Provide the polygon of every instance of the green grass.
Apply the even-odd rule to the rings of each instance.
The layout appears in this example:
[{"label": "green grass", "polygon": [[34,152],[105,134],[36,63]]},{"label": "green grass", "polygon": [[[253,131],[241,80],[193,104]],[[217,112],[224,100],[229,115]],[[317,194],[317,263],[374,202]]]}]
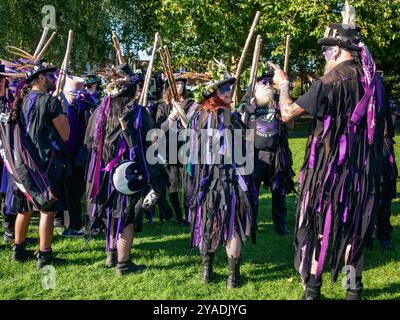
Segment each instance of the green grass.
[{"label": "green grass", "polygon": [[[220,249],[217,254],[215,264],[216,277],[212,284],[204,285],[199,282],[200,259],[196,249],[189,255],[189,228],[183,229],[179,228],[172,222],[162,224],[156,219],[152,225],[145,225],[144,230],[134,241],[132,253],[135,262],[147,265],[147,270],[141,274],[132,275],[121,278],[116,277],[114,270],[105,269],[103,265],[105,260],[104,241],[102,237],[91,241],[85,251],[81,252],[82,240],[61,239],[57,234],[54,240],[54,250],[59,257],[67,259],[67,264],[56,266],[56,287],[52,290],[43,290],[42,285],[42,273],[35,269],[35,260],[22,265],[10,261],[10,246],[0,243],[0,299],[184,299],[298,299],[302,294],[302,288],[299,277],[293,266],[293,236],[281,237],[275,233],[271,219],[270,194],[265,191],[261,196],[260,218],[256,245],[247,243],[243,251],[243,263],[241,268],[243,284],[240,288],[230,291],[226,289],[227,268],[224,249]],[[383,252],[376,242],[373,251],[366,252],[364,279],[364,297],[368,299],[400,299],[400,201],[394,200],[392,222],[395,230],[393,234],[396,249],[391,252]],[[345,293],[341,286],[341,279],[335,284],[331,284],[329,272],[325,272],[322,293],[325,299],[343,299]],[[304,157],[305,138],[290,138],[290,143],[294,160],[294,170],[298,173]],[[292,194],[288,199],[290,229],[293,229],[295,198]],[[37,218],[30,228],[30,235],[37,235]],[[400,138],[396,137],[396,156],[400,160]]]}]

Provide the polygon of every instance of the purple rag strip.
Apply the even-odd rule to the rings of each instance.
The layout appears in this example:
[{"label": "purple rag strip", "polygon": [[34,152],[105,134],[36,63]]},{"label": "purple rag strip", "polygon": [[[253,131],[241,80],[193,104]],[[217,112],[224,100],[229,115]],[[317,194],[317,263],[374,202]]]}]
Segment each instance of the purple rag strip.
[{"label": "purple rag strip", "polygon": [[125,139],[121,139],[119,148],[117,156],[107,164],[107,166],[102,170],[106,172],[111,172],[119,162],[121,158],[126,150],[126,146],[127,147]]},{"label": "purple rag strip", "polygon": [[[90,197],[92,199],[97,195],[100,189],[101,162],[103,146],[103,128],[110,107],[111,97],[107,96],[103,102],[104,105],[103,110],[99,110],[100,115],[98,120],[96,116],[97,125],[95,129],[95,137],[94,135],[95,141],[99,141],[99,145],[96,157],[94,172],[93,185]],[[102,124],[98,123],[102,121]]]},{"label": "purple rag strip", "polygon": [[313,141],[312,143],[310,155],[309,162],[309,167],[310,169],[314,169],[315,165],[316,150],[316,146],[318,139],[317,137],[313,137]]},{"label": "purple rag strip", "polygon": [[318,260],[318,262],[316,276],[317,279],[321,276],[325,260],[329,242],[329,238],[330,234],[332,217],[332,204],[330,203],[327,210],[325,221],[323,236],[320,253]]},{"label": "purple rag strip", "polygon": [[347,142],[346,135],[342,134],[344,135],[341,135],[339,143],[339,154],[338,165],[341,165],[345,159],[347,148]]},{"label": "purple rag strip", "polygon": [[364,94],[356,106],[354,110],[350,120],[352,124],[358,125],[361,121],[366,113],[367,115],[367,123],[368,143],[372,145],[374,136],[376,117],[376,110],[375,106],[376,102],[374,96],[377,84],[379,85],[376,80],[376,65],[372,56],[369,50],[365,45],[361,43],[360,46],[362,50],[361,55],[362,65],[364,73],[364,77],[361,79],[364,89]]}]

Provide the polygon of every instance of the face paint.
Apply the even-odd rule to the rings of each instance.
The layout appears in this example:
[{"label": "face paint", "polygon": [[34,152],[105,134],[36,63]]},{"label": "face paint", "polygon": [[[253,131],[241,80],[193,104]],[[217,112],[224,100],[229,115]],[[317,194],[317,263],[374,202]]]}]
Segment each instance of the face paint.
[{"label": "face paint", "polygon": [[333,46],[324,46],[323,49],[323,54],[325,58],[325,59],[327,62],[331,60],[332,60],[334,53],[334,51],[335,47]]}]

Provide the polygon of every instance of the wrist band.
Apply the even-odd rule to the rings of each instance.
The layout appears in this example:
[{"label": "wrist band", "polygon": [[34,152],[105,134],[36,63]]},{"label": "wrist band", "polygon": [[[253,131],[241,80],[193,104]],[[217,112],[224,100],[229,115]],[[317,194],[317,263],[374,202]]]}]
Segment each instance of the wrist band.
[{"label": "wrist band", "polygon": [[283,80],[280,84],[280,86],[279,84],[280,88],[286,85],[289,85],[291,83],[287,80]]}]

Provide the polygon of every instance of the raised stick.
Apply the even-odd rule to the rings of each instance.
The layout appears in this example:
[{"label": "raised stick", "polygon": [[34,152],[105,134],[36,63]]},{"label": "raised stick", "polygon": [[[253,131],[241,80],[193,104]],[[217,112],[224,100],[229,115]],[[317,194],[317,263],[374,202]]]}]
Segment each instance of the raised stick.
[{"label": "raised stick", "polygon": [[287,74],[289,70],[289,66],[290,48],[290,43],[291,37],[289,33],[286,37],[285,55],[284,66],[284,72]]},{"label": "raised stick", "polygon": [[41,50],[37,56],[34,57],[38,60],[40,60],[42,58],[45,52],[53,40],[57,33],[55,32],[54,31],[46,43]]},{"label": "raised stick", "polygon": [[141,106],[146,107],[148,98],[148,93],[151,77],[153,67],[157,51],[158,46],[160,41],[160,37],[158,31],[155,35],[155,38],[152,52],[151,59],[150,59],[146,74],[142,93],[140,98],[139,103]]},{"label": "raised stick", "polygon": [[256,40],[251,70],[250,77],[250,86],[251,84],[250,93],[250,100],[254,95],[255,84],[257,77],[257,73],[259,65],[261,53],[262,45],[262,39],[260,35],[258,35]]},{"label": "raised stick", "polygon": [[48,27],[45,27],[42,34],[41,38],[36,49],[34,53],[34,57],[36,58],[40,51],[44,43],[48,33],[49,29]]},{"label": "raised stick", "polygon": [[255,29],[259,21],[261,15],[261,11],[257,11],[252,25],[242,52],[242,54],[237,67],[236,74],[235,76],[236,80],[234,87],[233,100],[233,106],[237,105],[239,96],[239,81],[243,66],[247,53],[249,47],[255,31]]},{"label": "raised stick", "polygon": [[57,82],[56,89],[53,95],[53,96],[58,97],[59,97],[63,89],[65,83],[66,75],[66,70],[68,66],[70,60],[70,56],[72,47],[73,39],[73,31],[69,30],[68,40],[67,45],[67,47],[65,55],[62,66],[60,70],[60,74]]},{"label": "raised stick", "polygon": [[115,50],[116,50],[117,55],[119,64],[120,64],[124,63],[124,59],[123,57],[121,48],[119,40],[117,35],[115,31],[113,31],[112,34],[112,38]]},{"label": "raised stick", "polygon": [[186,129],[188,124],[188,120],[186,114],[182,108],[179,103],[180,98],[178,93],[177,91],[176,84],[172,70],[171,65],[171,57],[168,49],[165,45],[164,47],[161,47],[159,51],[164,69],[167,74],[168,80],[169,85],[172,92],[173,98],[175,103],[173,105],[176,109],[183,125]]}]

